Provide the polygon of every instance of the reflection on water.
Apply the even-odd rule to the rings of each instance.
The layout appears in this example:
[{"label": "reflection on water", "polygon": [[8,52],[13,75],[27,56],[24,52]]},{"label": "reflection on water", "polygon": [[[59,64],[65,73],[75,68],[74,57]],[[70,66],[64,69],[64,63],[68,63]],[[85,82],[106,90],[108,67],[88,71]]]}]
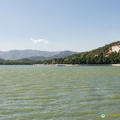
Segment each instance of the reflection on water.
[{"label": "reflection on water", "polygon": [[[120,67],[100,66],[93,66],[95,67],[90,66],[68,67],[56,67],[34,66],[0,66],[0,120],[98,120],[102,119],[101,114],[106,114],[105,120],[120,120],[120,74]],[[110,116],[110,114],[115,115],[119,116]]]}]

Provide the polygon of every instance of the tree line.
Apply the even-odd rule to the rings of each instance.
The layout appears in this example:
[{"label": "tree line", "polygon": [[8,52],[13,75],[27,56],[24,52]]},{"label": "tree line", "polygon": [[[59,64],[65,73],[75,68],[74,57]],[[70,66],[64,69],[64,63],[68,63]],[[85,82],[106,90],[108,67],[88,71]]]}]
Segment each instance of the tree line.
[{"label": "tree line", "polygon": [[53,60],[36,61],[28,60],[24,61],[8,60],[4,60],[0,61],[0,65],[26,65],[41,64],[115,64],[120,63],[120,50],[117,54],[116,52],[109,54],[111,55],[105,55],[102,53],[98,55],[91,55],[91,53],[86,53],[88,52],[83,53],[70,56],[66,58],[54,59],[55,62],[54,63],[52,62]]},{"label": "tree line", "polygon": [[113,45],[120,44],[120,41],[119,41],[112,43],[104,46],[97,49],[92,50],[87,52],[84,52],[77,54],[72,55],[65,58],[56,59],[48,60],[41,61],[27,60],[2,60],[1,58],[0,63],[0,65],[26,65],[41,64],[117,64],[119,63],[120,65],[120,51],[118,52],[110,52],[111,49]]}]

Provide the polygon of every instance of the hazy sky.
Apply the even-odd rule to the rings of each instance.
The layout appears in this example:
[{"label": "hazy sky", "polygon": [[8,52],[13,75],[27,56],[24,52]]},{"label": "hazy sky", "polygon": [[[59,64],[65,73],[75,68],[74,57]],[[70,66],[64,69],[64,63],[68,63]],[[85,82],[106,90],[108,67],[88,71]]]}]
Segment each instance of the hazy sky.
[{"label": "hazy sky", "polygon": [[90,50],[100,47],[115,41],[120,40],[120,0],[0,0],[0,50],[5,51],[15,49],[35,49],[49,51],[61,51],[65,50],[78,51],[78,52]]}]

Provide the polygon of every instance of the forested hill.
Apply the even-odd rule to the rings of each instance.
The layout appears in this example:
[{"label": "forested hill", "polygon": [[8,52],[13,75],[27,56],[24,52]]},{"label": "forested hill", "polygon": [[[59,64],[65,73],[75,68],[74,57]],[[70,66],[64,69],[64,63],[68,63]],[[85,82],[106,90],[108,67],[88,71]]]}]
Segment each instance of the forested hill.
[{"label": "forested hill", "polygon": [[23,65],[30,64],[28,65],[37,64],[120,64],[120,41],[119,41],[109,44],[106,45],[97,49],[96,49],[89,51],[76,54],[63,58],[61,58],[55,59],[57,58],[56,56],[51,58],[51,59],[46,60],[42,61],[38,60],[39,61],[29,59],[19,60],[6,60],[0,59],[0,64],[3,65]]},{"label": "forested hill", "polygon": [[92,50],[87,52],[83,52],[78,54],[76,54],[69,56],[64,59],[56,59],[55,61],[58,65],[59,63],[68,64],[115,64],[120,63],[120,41],[119,41],[109,44],[106,45],[97,49]]}]

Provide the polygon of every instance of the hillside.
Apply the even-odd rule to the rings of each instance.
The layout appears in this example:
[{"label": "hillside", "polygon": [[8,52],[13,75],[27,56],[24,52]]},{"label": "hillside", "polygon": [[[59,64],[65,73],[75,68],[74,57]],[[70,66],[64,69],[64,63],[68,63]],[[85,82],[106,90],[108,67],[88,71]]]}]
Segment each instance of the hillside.
[{"label": "hillside", "polygon": [[[28,65],[37,64],[120,64],[120,41],[116,41],[118,42],[111,43],[93,50],[85,52],[79,53],[72,52],[70,51],[66,51],[50,53],[48,57],[40,56],[29,56],[28,58],[28,55],[34,55],[32,54],[36,51],[29,52],[32,50],[26,50],[26,52],[22,54],[23,53],[19,53],[24,51],[17,51],[19,50],[14,51],[10,51],[6,53],[6,56],[9,52],[12,54],[9,54],[11,58],[11,59],[20,58],[22,55],[22,58],[25,54],[27,56],[21,59],[15,60],[4,60],[2,56],[5,54],[1,51],[0,52],[0,64],[3,65],[23,65],[30,64]],[[48,56],[48,52],[43,51],[47,54],[45,55]],[[37,53],[39,52],[41,51],[37,51]],[[50,56],[50,55],[54,55],[52,56]]]},{"label": "hillside", "polygon": [[56,55],[51,56],[51,57],[37,56],[28,57],[21,59],[18,60],[28,60],[39,61],[48,60],[60,58],[64,58],[74,54],[77,52],[67,51],[62,51]]},{"label": "hillside", "polygon": [[0,51],[0,56],[2,59],[9,60],[14,60],[21,59],[34,56],[39,56],[50,57],[58,54],[61,52],[50,52],[46,51],[34,50],[28,49],[26,50],[15,50],[5,51],[7,52],[3,51]]},{"label": "hillside", "polygon": [[[67,57],[64,59],[55,59],[54,63],[55,62],[57,64],[115,64],[120,63],[120,41],[116,41],[118,42],[111,43],[106,45],[102,47],[100,47],[96,49],[90,51],[84,52],[77,54],[72,55]],[[50,61],[47,61],[48,62],[50,63]],[[46,60],[45,62],[46,64]]]},{"label": "hillside", "polygon": [[6,60],[19,60],[23,59],[38,60],[43,60],[55,58],[62,58],[66,57],[75,53],[76,52],[73,52],[69,51],[66,55],[66,51],[59,52],[61,51],[57,52],[50,52],[46,51],[34,50],[10,50],[12,51],[3,52],[5,51],[0,51],[0,58]]},{"label": "hillside", "polygon": [[47,57],[39,56],[34,56],[30,57],[21,59],[17,59],[20,61],[28,61],[26,60],[30,61],[28,60],[35,61],[42,61],[47,59]]},{"label": "hillside", "polygon": [[76,54],[77,52],[68,51],[67,49],[67,51],[63,51],[56,55],[55,55],[48,59],[50,59],[63,58],[68,57],[68,56]]}]

